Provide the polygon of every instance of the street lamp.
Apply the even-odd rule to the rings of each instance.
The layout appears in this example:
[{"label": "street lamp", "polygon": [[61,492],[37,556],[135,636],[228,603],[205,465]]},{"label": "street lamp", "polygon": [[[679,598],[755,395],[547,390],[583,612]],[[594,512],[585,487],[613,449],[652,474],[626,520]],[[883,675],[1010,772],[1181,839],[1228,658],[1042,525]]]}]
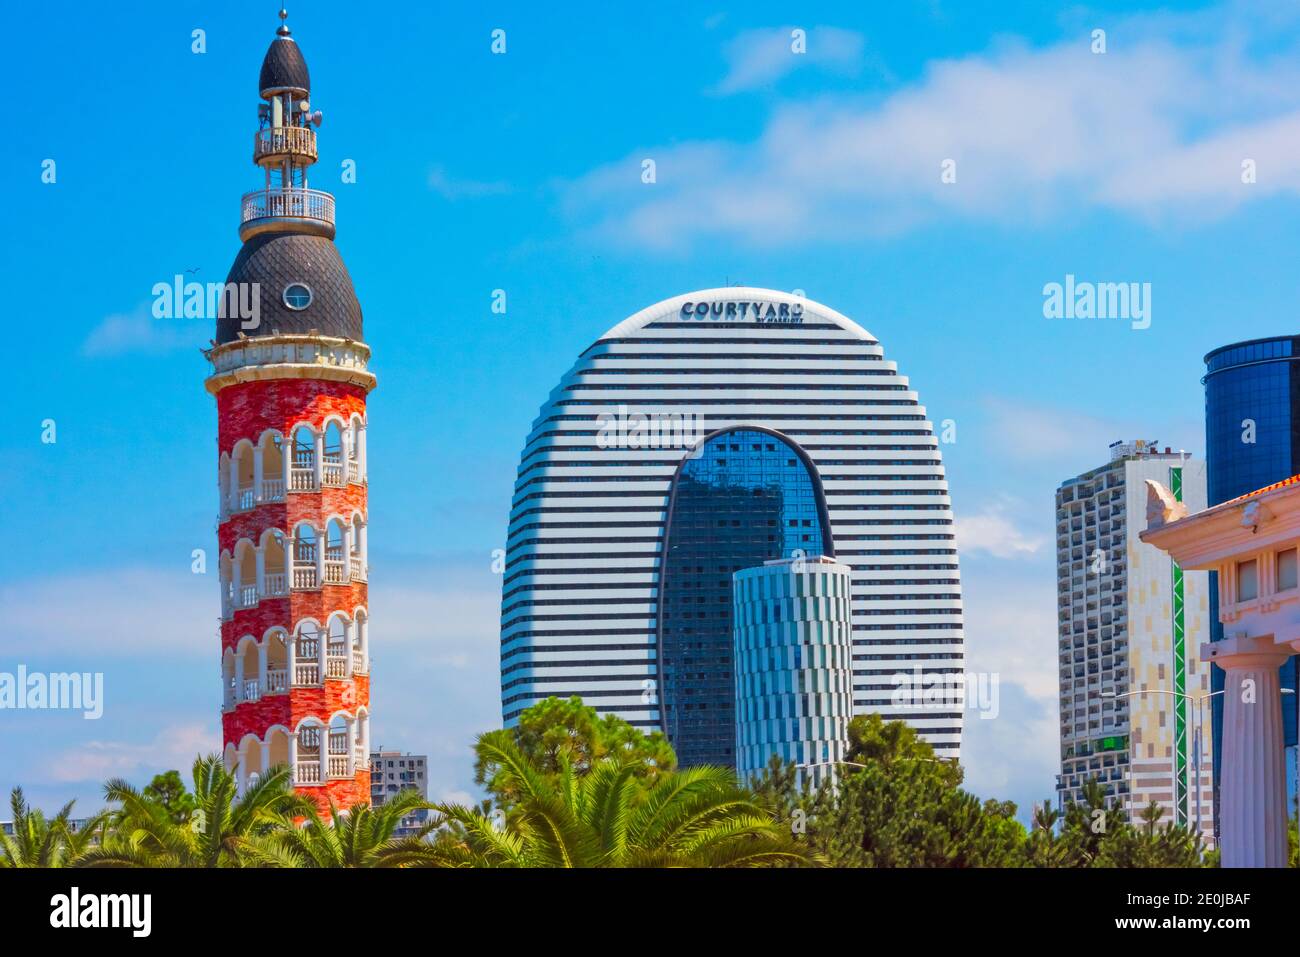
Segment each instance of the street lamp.
[{"label": "street lamp", "polygon": [[[1224,694],[1227,689],[1198,695],[1194,695],[1167,689],[1145,689],[1120,693],[1101,691],[1101,697],[1115,699],[1146,694],[1168,694],[1184,699],[1195,700],[1197,704],[1197,724],[1195,734],[1194,772],[1196,783],[1196,830],[1199,835],[1202,829],[1201,772],[1201,758],[1204,702],[1208,698]],[[1295,689],[1281,688],[1281,694],[1296,694]],[[1173,792],[1177,794],[1177,781],[1173,779]],[[1175,820],[1177,817],[1177,808],[1175,808]]]}]

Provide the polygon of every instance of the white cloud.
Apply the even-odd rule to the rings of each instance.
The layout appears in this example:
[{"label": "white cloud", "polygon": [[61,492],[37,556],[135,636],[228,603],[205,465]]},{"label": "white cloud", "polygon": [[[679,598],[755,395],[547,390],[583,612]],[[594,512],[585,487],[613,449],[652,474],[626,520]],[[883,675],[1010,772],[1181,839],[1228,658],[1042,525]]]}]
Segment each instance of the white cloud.
[{"label": "white cloud", "polygon": [[60,752],[49,758],[43,773],[46,779],[58,782],[102,782],[112,777],[148,778],[171,769],[180,770],[183,780],[188,781],[190,768],[197,756],[221,751],[221,744],[215,716],[211,726],[192,724],[166,728],[148,742],[136,742],[117,740],[90,740]]},{"label": "white cloud", "polygon": [[1005,398],[987,397],[982,404],[988,418],[987,439],[999,454],[1017,462],[1052,465],[1057,468],[1062,479],[1104,463],[1110,443],[1141,438],[1158,441],[1176,451],[1185,450],[1190,454],[1200,454],[1204,428],[1194,419],[1153,422],[1150,417],[1132,418],[1105,417]]},{"label": "white cloud", "polygon": [[[763,246],[892,234],[943,219],[961,218],[1013,226],[1052,224],[1092,206],[1118,210],[1143,218],[1202,219],[1269,195],[1300,192],[1300,72],[1289,49],[1268,59],[1244,55],[1241,32],[1149,19],[1132,32],[1113,27],[1110,53],[1094,56],[1079,37],[1046,49],[1005,42],[986,54],[932,63],[920,78],[879,98],[834,97],[778,104],[757,140],[678,143],[637,150],[562,187],[565,206],[594,238],[663,250],[683,250],[700,241],[721,240]],[[776,46],[768,39],[738,76],[725,81],[736,88],[773,75]],[[655,157],[659,180],[651,190],[634,174],[644,156]],[[1258,163],[1259,183],[1241,184],[1241,160]],[[941,163],[956,161],[956,183],[941,183]],[[1178,32],[1178,46],[1164,35]]]},{"label": "white cloud", "polygon": [[436,166],[429,171],[427,182],[429,188],[446,199],[452,201],[510,194],[512,190],[510,184],[500,181],[483,181],[454,178],[442,167]]},{"label": "white cloud", "polygon": [[0,634],[0,652],[6,656],[26,654],[128,657],[145,653],[192,659],[211,654],[217,639],[218,593],[214,575],[192,575],[187,560],[174,570],[145,567],[126,567],[4,583],[0,588],[0,606],[6,609],[6,626]]},{"label": "white cloud", "polygon": [[1047,553],[1027,562],[1011,564],[964,554],[962,564],[967,671],[998,676],[999,708],[995,718],[982,719],[973,711],[966,713],[961,760],[967,771],[967,787],[981,797],[1016,800],[1023,820],[1032,804],[1054,794],[1055,775],[1059,769],[1058,686],[1054,564]]},{"label": "white cloud", "polygon": [[805,53],[795,53],[791,27],[746,30],[734,37],[725,47],[723,56],[728,66],[728,73],[714,90],[719,94],[730,94],[770,85],[799,68],[811,66],[847,75],[856,75],[863,65],[865,41],[861,33],[829,26],[820,26],[805,29]]},{"label": "white cloud", "polygon": [[997,558],[1010,558],[1037,554],[1046,542],[1046,538],[1023,527],[1023,524],[1010,517],[1007,513],[1024,514],[1030,510],[1022,503],[1016,503],[1013,509],[1009,505],[1000,503],[987,507],[983,512],[965,517],[958,515],[955,519],[955,530],[959,550],[964,554],[986,553]]},{"label": "white cloud", "polygon": [[183,319],[158,319],[153,317],[150,304],[146,303],[128,313],[110,314],[94,327],[82,344],[82,354],[88,357],[108,357],[133,353],[163,353],[189,347],[196,348],[202,344],[208,328]]}]

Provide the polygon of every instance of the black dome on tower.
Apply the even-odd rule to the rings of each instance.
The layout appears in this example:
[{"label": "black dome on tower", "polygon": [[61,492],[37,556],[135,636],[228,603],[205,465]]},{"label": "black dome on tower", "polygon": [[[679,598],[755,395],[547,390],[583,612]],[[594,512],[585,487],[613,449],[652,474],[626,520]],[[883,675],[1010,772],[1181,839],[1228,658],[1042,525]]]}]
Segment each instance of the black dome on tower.
[{"label": "black dome on tower", "polygon": [[255,329],[243,329],[237,315],[218,318],[216,342],[223,344],[238,339],[241,333],[250,337],[271,335],[314,334],[363,341],[361,309],[348,272],[333,241],[319,236],[274,232],[255,235],[243,245],[227,276],[226,283],[258,283],[259,323]]},{"label": "black dome on tower", "polygon": [[271,43],[262,63],[259,79],[259,95],[265,97],[272,92],[289,90],[304,95],[310,93],[310,79],[307,65],[299,47],[289,34],[288,28],[282,25],[279,29],[277,38]]}]

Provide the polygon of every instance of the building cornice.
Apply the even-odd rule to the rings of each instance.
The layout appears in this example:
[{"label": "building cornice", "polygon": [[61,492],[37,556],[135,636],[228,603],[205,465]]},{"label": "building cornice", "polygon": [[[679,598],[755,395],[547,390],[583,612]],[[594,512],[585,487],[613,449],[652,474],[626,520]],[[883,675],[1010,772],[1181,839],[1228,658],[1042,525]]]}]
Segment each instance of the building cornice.
[{"label": "building cornice", "polygon": [[365,343],[337,337],[305,334],[290,334],[243,338],[215,346],[204,352],[215,370],[205,381],[206,390],[215,395],[228,386],[241,383],[279,379],[318,379],[351,383],[360,386],[368,393],[377,386],[377,377],[367,369],[371,350]]},{"label": "building cornice", "polygon": [[1148,529],[1140,534],[1141,540],[1168,552],[1184,569],[1211,569],[1235,556],[1300,539],[1300,485],[1291,485],[1207,509],[1163,526]]}]

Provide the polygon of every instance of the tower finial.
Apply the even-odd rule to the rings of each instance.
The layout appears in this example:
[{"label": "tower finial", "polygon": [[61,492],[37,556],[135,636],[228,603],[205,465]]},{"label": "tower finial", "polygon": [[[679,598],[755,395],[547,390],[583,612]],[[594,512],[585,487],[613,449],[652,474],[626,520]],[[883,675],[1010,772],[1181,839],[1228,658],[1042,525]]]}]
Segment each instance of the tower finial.
[{"label": "tower finial", "polygon": [[280,36],[289,36],[291,32],[286,23],[287,17],[287,9],[282,5],[278,15],[282,22],[276,32]]}]

